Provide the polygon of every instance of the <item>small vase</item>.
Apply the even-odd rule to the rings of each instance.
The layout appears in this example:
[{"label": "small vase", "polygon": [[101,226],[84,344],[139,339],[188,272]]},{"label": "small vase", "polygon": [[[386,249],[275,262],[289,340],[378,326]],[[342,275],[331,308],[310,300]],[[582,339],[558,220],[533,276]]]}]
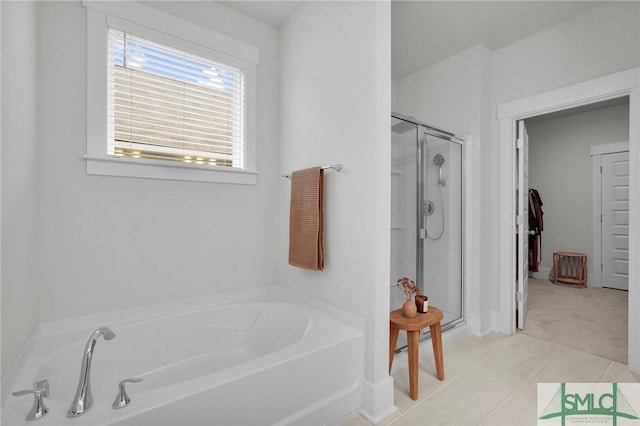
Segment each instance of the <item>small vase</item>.
[{"label": "small vase", "polygon": [[408,318],[412,318],[416,316],[417,314],[417,308],[415,302],[412,300],[408,300],[403,304],[402,309],[403,316],[407,317]]}]

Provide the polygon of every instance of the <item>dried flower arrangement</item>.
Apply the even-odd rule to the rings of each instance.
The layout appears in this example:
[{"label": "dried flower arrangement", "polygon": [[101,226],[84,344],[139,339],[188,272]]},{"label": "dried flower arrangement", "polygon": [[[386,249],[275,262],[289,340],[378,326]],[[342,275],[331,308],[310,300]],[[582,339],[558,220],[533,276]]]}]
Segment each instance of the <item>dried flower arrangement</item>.
[{"label": "dried flower arrangement", "polygon": [[407,277],[403,277],[397,280],[397,285],[405,294],[408,301],[415,295],[420,294],[420,291],[415,282]]}]

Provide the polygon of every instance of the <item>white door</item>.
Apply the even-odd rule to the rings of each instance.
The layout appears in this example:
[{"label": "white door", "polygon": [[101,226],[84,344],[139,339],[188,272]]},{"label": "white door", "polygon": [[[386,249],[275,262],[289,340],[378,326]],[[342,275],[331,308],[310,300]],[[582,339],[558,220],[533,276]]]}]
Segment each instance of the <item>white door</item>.
[{"label": "white door", "polygon": [[601,159],[602,199],[602,272],[602,286],[607,287],[628,290],[629,230],[629,151],[603,155]]},{"label": "white door", "polygon": [[517,121],[517,148],[516,152],[517,160],[517,175],[518,181],[516,198],[517,202],[516,221],[517,249],[518,253],[517,260],[517,278],[516,287],[517,309],[517,329],[524,329],[528,305],[528,278],[529,266],[528,262],[529,256],[529,249],[528,245],[529,239],[528,219],[529,215],[528,184],[528,137],[525,126],[524,120]]}]

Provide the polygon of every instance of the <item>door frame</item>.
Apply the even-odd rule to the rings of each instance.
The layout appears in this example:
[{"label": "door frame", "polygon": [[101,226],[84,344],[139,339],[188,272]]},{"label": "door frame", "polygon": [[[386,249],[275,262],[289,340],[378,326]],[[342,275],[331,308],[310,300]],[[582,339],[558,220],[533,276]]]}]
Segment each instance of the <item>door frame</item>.
[{"label": "door frame", "polygon": [[528,135],[524,120],[518,120],[516,123],[517,128],[515,137],[516,139],[516,209],[513,214],[516,214],[517,254],[516,293],[517,304],[516,327],[519,329],[524,329],[528,310],[528,286],[529,264],[529,187],[528,183],[529,167],[529,150]]},{"label": "door frame", "polygon": [[617,142],[592,146],[590,149],[590,153],[592,160],[592,179],[593,215],[592,219],[593,233],[593,246],[592,261],[593,269],[590,274],[589,285],[593,287],[602,287],[602,268],[597,266],[602,264],[602,224],[601,220],[602,208],[602,201],[601,186],[602,182],[601,167],[601,163],[602,155],[629,151],[629,144],[627,140],[626,142]]},{"label": "door frame", "polygon": [[[640,67],[630,69],[612,74],[501,104],[497,107],[497,118],[499,122],[500,145],[499,224],[499,267],[500,309],[493,328],[508,334],[515,334],[515,264],[515,170],[515,131],[516,121],[544,114],[573,108],[612,99],[628,96],[630,109],[629,114],[630,194],[629,255],[632,260],[640,257],[640,86]],[[630,262],[629,271],[629,291],[628,364],[631,371],[640,375],[640,265],[636,262]]]}]

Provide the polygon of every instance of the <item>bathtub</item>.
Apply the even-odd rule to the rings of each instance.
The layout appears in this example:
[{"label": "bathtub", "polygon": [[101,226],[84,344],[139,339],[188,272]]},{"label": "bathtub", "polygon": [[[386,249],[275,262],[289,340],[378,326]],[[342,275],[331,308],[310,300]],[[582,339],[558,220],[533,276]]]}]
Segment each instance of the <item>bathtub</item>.
[{"label": "bathtub", "polygon": [[[202,299],[181,301],[46,323],[39,326],[3,382],[2,393],[2,425],[222,425],[327,424],[337,420],[360,408],[364,358],[364,320],[278,286],[268,286]],[[111,340],[99,339],[95,347],[91,371],[91,385],[95,404],[85,415],[71,419],[65,417],[78,385],[83,348],[92,331],[101,326],[109,327],[117,336]],[[44,400],[50,413],[33,423],[24,420],[34,400],[31,396],[13,397],[10,392],[31,388],[34,382],[45,379],[50,382],[50,397]],[[119,381],[130,377],[141,378],[143,382],[127,384],[127,392],[131,398],[130,406],[113,410],[111,405],[116,397]]]}]

